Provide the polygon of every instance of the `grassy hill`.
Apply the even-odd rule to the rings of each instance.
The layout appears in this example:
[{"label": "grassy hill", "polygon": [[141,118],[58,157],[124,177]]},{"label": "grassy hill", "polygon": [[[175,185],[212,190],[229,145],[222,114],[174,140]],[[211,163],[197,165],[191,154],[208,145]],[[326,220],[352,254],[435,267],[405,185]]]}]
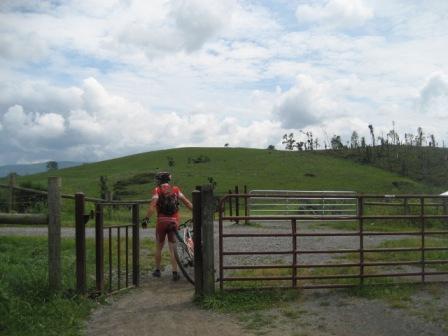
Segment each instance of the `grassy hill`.
[{"label": "grassy hill", "polygon": [[[62,177],[63,192],[71,194],[82,190],[87,196],[96,197],[100,196],[99,176],[106,176],[110,189],[116,189],[123,199],[136,199],[149,198],[154,172],[165,170],[172,172],[175,184],[180,185],[186,194],[190,194],[196,185],[206,184],[210,181],[216,182],[216,190],[218,194],[224,193],[236,185],[247,185],[249,189],[339,190],[350,190],[367,193],[410,193],[437,192],[437,189],[384,170],[319,153],[237,148],[180,148],[150,152],[54,171],[50,174]],[[30,176],[18,177],[18,183],[29,181],[45,186],[49,172]]]}]

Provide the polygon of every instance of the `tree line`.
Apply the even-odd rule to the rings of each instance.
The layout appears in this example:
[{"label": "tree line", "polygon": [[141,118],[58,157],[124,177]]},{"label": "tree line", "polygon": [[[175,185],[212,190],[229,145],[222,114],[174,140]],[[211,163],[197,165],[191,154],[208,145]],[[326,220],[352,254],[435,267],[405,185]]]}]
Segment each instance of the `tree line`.
[{"label": "tree line", "polygon": [[[293,133],[283,134],[282,142],[286,150],[295,150],[302,151],[322,149],[328,149],[335,150],[365,148],[369,146],[368,141],[371,147],[381,146],[382,147],[390,145],[397,145],[421,147],[425,146],[430,147],[440,147],[440,145],[436,140],[434,134],[425,134],[422,127],[418,127],[416,133],[405,133],[401,137],[395,129],[395,125],[393,122],[393,128],[384,135],[383,131],[380,135],[375,135],[375,130],[372,124],[368,124],[370,138],[366,139],[364,136],[360,137],[358,131],[353,131],[349,140],[343,141],[341,136],[335,134],[329,139],[322,141],[313,135],[312,131],[304,131],[300,130],[298,137]],[[445,148],[445,144],[443,140],[441,147]]]}]

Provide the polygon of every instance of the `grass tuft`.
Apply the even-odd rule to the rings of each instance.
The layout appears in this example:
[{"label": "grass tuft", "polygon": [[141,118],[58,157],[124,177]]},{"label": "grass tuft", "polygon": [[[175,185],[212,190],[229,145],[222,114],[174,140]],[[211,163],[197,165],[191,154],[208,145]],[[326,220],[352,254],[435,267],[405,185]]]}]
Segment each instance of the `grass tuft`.
[{"label": "grass tuft", "polygon": [[297,290],[288,290],[284,289],[272,290],[255,290],[227,291],[218,293],[213,296],[206,297],[198,302],[202,308],[227,313],[233,313],[254,311],[273,308],[287,302],[296,300],[300,295]]}]

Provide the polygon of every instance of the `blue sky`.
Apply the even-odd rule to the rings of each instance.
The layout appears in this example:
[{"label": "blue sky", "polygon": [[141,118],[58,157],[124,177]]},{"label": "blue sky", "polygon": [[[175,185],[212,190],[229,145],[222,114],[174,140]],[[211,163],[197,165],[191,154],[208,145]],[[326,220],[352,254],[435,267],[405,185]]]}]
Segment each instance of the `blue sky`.
[{"label": "blue sky", "polygon": [[368,125],[373,124],[377,135],[386,135],[393,126],[404,140],[404,133],[414,133],[421,126],[427,135],[433,134],[440,145],[448,141],[447,123],[448,119],[448,2],[444,0],[413,1],[409,0],[267,0],[263,1],[247,0],[103,0],[55,1],[3,0],[0,6],[0,164],[23,163],[54,160],[96,161],[155,149],[188,146],[238,146],[264,148],[272,144],[280,148],[282,135],[293,132],[298,137],[310,130],[322,145],[337,133],[347,142],[354,130],[370,139]]}]

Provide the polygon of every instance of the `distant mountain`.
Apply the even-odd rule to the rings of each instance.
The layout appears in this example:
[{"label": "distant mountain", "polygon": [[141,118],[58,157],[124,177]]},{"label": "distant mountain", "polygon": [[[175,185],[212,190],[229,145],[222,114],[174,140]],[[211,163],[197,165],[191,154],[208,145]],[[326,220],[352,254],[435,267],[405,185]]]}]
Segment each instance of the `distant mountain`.
[{"label": "distant mountain", "polygon": [[[34,174],[48,171],[47,170],[47,162],[41,162],[43,163],[28,164],[24,164],[8,165],[0,166],[0,177],[4,177],[10,174],[10,173],[14,172],[21,176]],[[82,162],[64,161],[59,161],[58,164],[58,168],[60,169],[78,166],[83,164]]]}]

